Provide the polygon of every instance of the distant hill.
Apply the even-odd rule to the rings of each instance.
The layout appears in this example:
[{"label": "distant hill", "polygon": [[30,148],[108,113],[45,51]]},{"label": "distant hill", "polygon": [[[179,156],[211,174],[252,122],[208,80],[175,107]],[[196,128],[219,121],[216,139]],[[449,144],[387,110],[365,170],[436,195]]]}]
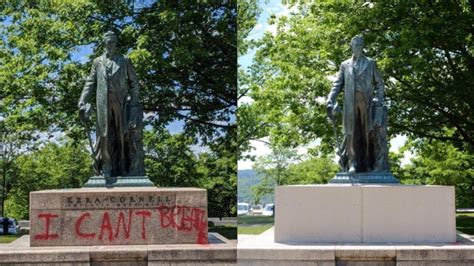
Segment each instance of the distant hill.
[{"label": "distant hill", "polygon": [[[238,170],[238,202],[242,202],[253,203],[252,195],[251,194],[250,187],[259,184],[261,180],[259,179],[261,178],[257,172],[251,169],[247,169],[243,170]],[[273,195],[268,195],[262,199],[263,203],[273,203]]]}]

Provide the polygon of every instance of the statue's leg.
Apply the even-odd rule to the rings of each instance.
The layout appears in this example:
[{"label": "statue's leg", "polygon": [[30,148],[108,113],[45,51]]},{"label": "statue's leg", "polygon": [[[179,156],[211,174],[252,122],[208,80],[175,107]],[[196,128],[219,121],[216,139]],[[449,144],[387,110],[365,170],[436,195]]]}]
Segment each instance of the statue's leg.
[{"label": "statue's leg", "polygon": [[354,145],[355,144],[354,137],[355,134],[348,134],[347,137],[347,147],[346,145],[347,150],[348,168],[348,172],[353,173],[357,172],[356,171],[357,164],[356,163],[356,153]]},{"label": "statue's leg", "polygon": [[123,112],[122,107],[116,97],[112,95],[109,102],[109,107],[112,114],[112,118],[110,122],[111,128],[110,135],[113,136],[113,144],[110,148],[112,160],[112,164],[113,172],[114,176],[126,176],[126,171],[124,153],[125,153],[124,148],[125,143],[124,142],[123,127],[122,123],[123,117]]},{"label": "statue's leg", "polygon": [[368,118],[368,107],[365,100],[364,96],[362,92],[356,92],[355,97],[355,107],[356,111],[355,128],[355,138],[357,143],[355,143],[356,151],[355,151],[358,164],[358,170],[366,172],[368,167],[369,145]]}]

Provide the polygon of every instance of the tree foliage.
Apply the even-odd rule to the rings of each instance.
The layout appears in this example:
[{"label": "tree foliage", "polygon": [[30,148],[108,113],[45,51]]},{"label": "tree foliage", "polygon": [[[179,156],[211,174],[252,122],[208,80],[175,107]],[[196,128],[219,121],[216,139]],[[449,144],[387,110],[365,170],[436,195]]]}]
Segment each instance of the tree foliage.
[{"label": "tree foliage", "polygon": [[74,188],[81,187],[93,173],[91,166],[92,160],[86,150],[83,149],[83,145],[65,140],[65,142],[60,144],[54,143],[48,143],[43,146],[19,156],[15,159],[15,174],[11,176],[10,180],[11,184],[11,189],[6,201],[6,216],[21,219],[28,219],[29,205],[29,193],[33,191],[49,189],[66,188]]},{"label": "tree foliage", "polygon": [[[335,74],[341,62],[350,57],[349,41],[355,34],[363,34],[366,42],[366,55],[377,59],[386,83],[386,100],[389,106],[389,135],[404,134],[411,136],[448,141],[459,148],[473,150],[474,121],[472,116],[474,105],[474,97],[470,90],[474,84],[473,11],[474,7],[472,1],[451,1],[431,2],[409,1],[398,2],[388,1],[367,2],[355,1],[316,1],[315,3],[299,5],[299,10],[291,16],[273,17],[269,22],[277,27],[276,35],[268,32],[258,42],[258,49],[253,63],[248,72],[250,76],[242,86],[250,89],[249,96],[255,101],[247,107],[252,115],[239,115],[239,119],[252,119],[257,116],[261,120],[260,127],[265,127],[273,140],[287,146],[296,146],[319,137],[323,139],[323,146],[333,142],[331,129],[326,117],[324,100],[330,88],[330,76]],[[250,127],[242,127],[239,134],[249,136],[249,139],[260,137],[261,129],[253,133]],[[325,150],[333,150],[330,144]],[[448,128],[450,133],[445,132],[442,128]]]},{"label": "tree foliage", "polygon": [[[141,8],[132,8],[123,1],[114,1],[113,5],[103,1],[2,1],[0,12],[2,18],[0,52],[1,94],[3,102],[1,112],[8,122],[24,129],[32,128],[48,130],[69,130],[78,124],[76,103],[83,85],[85,75],[90,68],[91,59],[102,53],[103,46],[101,42],[103,33],[110,29],[121,32],[119,42],[121,52],[128,54],[135,66],[141,82],[141,98],[145,111],[155,114],[149,120],[161,126],[177,119],[184,120],[185,134],[196,140],[200,139],[204,144],[216,137],[227,134],[229,129],[235,128],[236,88],[236,6],[232,1],[220,2],[193,3],[186,1],[157,1]],[[73,53],[87,45],[94,50],[87,63],[83,64],[73,57]]]},{"label": "tree foliage", "polygon": [[273,147],[271,154],[259,157],[256,161],[254,168],[259,175],[260,179],[260,183],[254,185],[249,189],[256,205],[260,199],[266,195],[273,194],[276,186],[296,184],[324,184],[334,177],[340,167],[330,158],[319,153],[319,151],[311,150],[307,156],[300,156],[294,149],[282,147]]},{"label": "tree foliage", "polygon": [[474,194],[473,190],[474,184],[474,155],[466,151],[460,149],[451,144],[437,140],[422,139],[418,139],[413,141],[409,141],[404,148],[408,150],[416,151],[415,157],[411,160],[411,164],[402,167],[398,172],[398,176],[403,183],[410,184],[444,185],[455,186],[456,198],[456,207],[461,208],[471,208],[474,204]]},{"label": "tree foliage", "polygon": [[[236,95],[237,40],[236,3],[232,1],[191,2],[186,1],[111,1],[80,0],[76,1],[1,1],[0,6],[0,105],[0,132],[16,132],[31,143],[35,143],[46,136],[52,137],[57,131],[63,133],[74,142],[81,142],[84,148],[85,133],[78,116],[77,102],[93,59],[103,53],[102,35],[110,29],[119,32],[119,51],[130,58],[137,71],[141,87],[140,100],[147,114],[145,134],[147,169],[151,179],[160,185],[173,186],[199,186],[211,189],[210,195],[223,215],[233,215],[235,211],[228,198],[236,196],[235,171],[221,169],[232,169],[236,167],[236,121],[235,114],[237,102]],[[208,155],[213,163],[200,161],[201,156],[196,154],[190,148],[191,144],[209,147]],[[170,135],[165,128],[174,121],[181,121],[184,125],[180,135]],[[57,178],[61,172],[42,172],[40,165],[35,163],[30,173]],[[14,192],[9,204],[20,204],[13,197],[20,192]],[[84,51],[91,54],[86,58],[77,57],[80,51],[84,57]],[[25,160],[33,159],[25,148]],[[214,162],[219,166],[215,169],[203,169],[213,166]],[[218,199],[217,194],[222,192],[223,199]],[[20,180],[24,176],[12,176]]]}]

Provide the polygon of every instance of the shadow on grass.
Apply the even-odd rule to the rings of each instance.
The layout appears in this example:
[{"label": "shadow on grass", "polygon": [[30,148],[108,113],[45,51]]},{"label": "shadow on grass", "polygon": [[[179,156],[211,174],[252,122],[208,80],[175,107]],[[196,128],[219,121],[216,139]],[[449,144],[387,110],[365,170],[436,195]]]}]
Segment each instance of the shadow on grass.
[{"label": "shadow on grass", "polygon": [[228,239],[237,239],[237,228],[234,226],[215,226],[213,227],[209,227],[208,232],[214,232],[218,233]]},{"label": "shadow on grass", "polygon": [[456,229],[466,234],[473,235],[474,235],[474,213],[458,213],[456,216]]}]

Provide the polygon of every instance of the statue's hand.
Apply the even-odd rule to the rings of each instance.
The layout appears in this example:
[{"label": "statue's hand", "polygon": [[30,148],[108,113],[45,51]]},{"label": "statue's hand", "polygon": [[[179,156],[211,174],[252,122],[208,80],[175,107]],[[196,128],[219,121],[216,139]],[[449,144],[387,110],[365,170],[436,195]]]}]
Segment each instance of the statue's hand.
[{"label": "statue's hand", "polygon": [[334,119],[333,110],[333,106],[332,104],[328,104],[326,109],[328,117],[332,120]]},{"label": "statue's hand", "polygon": [[137,126],[135,121],[129,121],[128,125],[129,129],[136,129]]}]

